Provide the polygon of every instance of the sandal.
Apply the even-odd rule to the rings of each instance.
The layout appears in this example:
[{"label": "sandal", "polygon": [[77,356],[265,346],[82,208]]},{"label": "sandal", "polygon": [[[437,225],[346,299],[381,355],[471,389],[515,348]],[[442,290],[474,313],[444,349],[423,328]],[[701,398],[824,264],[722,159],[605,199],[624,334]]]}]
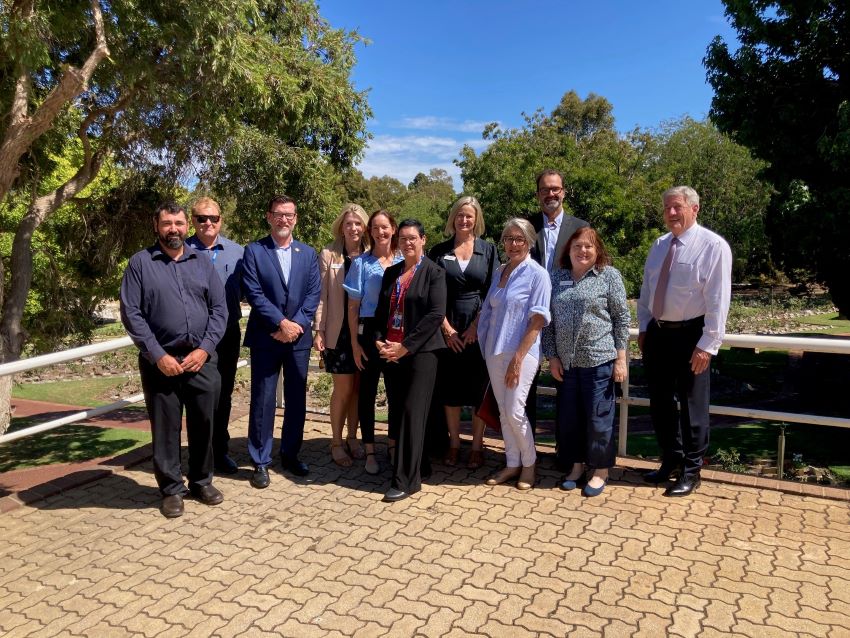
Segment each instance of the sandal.
[{"label": "sandal", "polygon": [[380,471],[380,466],[376,459],[376,456],[374,452],[366,452],[365,455],[366,461],[365,466],[365,470],[367,474],[373,475],[377,475]]},{"label": "sandal", "polygon": [[443,460],[443,464],[447,466],[453,467],[457,465],[459,453],[459,447],[449,447],[445,456]]},{"label": "sandal", "polygon": [[483,450],[471,450],[467,465],[467,469],[474,470],[479,468],[483,465],[484,461],[484,455]]},{"label": "sandal", "polygon": [[330,446],[332,459],[339,467],[350,467],[352,464],[352,460],[345,451],[343,443],[339,443],[331,442]]},{"label": "sandal", "polygon": [[349,455],[356,460],[361,460],[367,457],[364,448],[360,444],[355,434],[355,436],[346,438],[345,445]]}]

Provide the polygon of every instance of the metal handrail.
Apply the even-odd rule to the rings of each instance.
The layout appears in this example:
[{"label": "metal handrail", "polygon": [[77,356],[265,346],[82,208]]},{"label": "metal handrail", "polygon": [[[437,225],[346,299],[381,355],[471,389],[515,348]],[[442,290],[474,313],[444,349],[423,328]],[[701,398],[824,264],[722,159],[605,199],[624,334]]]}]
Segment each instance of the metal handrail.
[{"label": "metal handrail", "polygon": [[[723,343],[727,346],[776,350],[793,350],[850,355],[850,339],[840,338],[816,338],[731,334],[725,336]],[[0,365],[0,376],[6,376],[55,364],[122,349],[133,344],[129,336],[90,345],[20,360]],[[770,420],[850,428],[850,419],[816,415],[710,405],[710,413]],[[113,411],[142,400],[144,395],[138,394],[105,406],[83,411],[8,434],[0,436],[0,444]],[[618,399],[620,406],[618,455],[625,456],[627,452],[628,409],[630,405],[649,406],[649,399],[629,396],[629,381],[628,377],[622,384],[622,397]],[[537,392],[542,395],[553,395],[556,391],[552,388],[540,387]],[[630,340],[637,340],[638,330],[630,329]],[[240,360],[239,367],[247,365],[246,360]],[[629,355],[627,348],[627,365]]]}]

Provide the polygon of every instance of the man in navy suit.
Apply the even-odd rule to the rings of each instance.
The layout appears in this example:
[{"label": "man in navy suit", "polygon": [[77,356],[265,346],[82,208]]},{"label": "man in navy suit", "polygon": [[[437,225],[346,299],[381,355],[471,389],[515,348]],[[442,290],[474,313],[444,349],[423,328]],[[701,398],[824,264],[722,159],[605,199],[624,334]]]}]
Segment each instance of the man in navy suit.
[{"label": "man in navy suit", "polygon": [[251,403],[249,419],[248,449],[255,467],[250,483],[261,490],[269,485],[268,467],[272,460],[276,389],[281,368],[284,374],[283,390],[285,403],[280,452],[283,467],[298,476],[305,476],[310,468],[297,458],[302,443],[306,409],[307,376],[310,350],[312,344],[311,327],[319,301],[321,286],[317,255],[311,247],[293,239],[292,232],[297,222],[296,203],[289,197],[282,195],[271,199],[267,208],[266,217],[271,229],[270,235],[246,246],[243,259],[243,289],[251,309],[245,335],[245,346],[250,348],[251,376]]}]

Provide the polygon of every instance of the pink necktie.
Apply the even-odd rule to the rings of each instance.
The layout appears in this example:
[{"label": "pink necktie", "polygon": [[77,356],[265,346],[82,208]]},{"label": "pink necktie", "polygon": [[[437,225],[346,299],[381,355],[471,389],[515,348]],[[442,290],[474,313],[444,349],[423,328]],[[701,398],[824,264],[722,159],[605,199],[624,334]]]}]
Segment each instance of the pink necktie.
[{"label": "pink necktie", "polygon": [[671,242],[671,244],[660,271],[653,302],[652,312],[653,316],[656,320],[660,320],[663,314],[666,294],[671,266],[674,260],[679,240],[674,237]]}]

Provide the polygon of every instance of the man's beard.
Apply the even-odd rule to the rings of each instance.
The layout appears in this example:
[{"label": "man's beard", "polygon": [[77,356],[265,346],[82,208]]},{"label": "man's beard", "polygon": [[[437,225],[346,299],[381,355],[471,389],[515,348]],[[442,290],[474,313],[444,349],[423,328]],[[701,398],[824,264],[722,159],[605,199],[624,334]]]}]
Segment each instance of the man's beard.
[{"label": "man's beard", "polygon": [[159,234],[158,237],[161,244],[166,247],[173,250],[179,249],[183,244],[185,238],[186,237],[178,233],[170,233],[166,235]]},{"label": "man's beard", "polygon": [[561,202],[556,199],[552,199],[554,200],[549,200],[544,202],[543,207],[543,211],[547,213],[553,213],[558,211],[561,206]]},{"label": "man's beard", "polygon": [[280,228],[273,229],[273,232],[276,237],[280,239],[287,239],[291,234],[291,229],[287,227],[282,227]]}]

